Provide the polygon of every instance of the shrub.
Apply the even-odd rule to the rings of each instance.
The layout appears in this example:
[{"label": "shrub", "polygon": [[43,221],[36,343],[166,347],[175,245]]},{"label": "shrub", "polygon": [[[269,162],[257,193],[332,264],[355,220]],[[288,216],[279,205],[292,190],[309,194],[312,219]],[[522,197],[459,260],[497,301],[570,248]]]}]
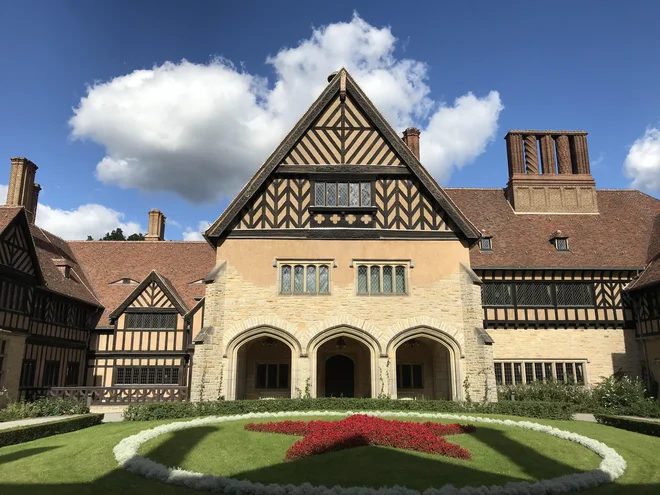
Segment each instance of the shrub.
[{"label": "shrub", "polygon": [[100,424],[103,418],[103,414],[89,414],[85,415],[52,422],[0,430],[0,447],[26,442],[53,435],[70,432]]},{"label": "shrub", "polygon": [[652,436],[660,437],[660,423],[632,419],[606,415],[595,415],[596,419],[598,423],[626,430],[640,433]]},{"label": "shrub", "polygon": [[584,408],[592,406],[593,402],[591,391],[587,388],[583,386],[571,383],[566,383],[553,380],[547,381],[538,381],[527,384],[509,385],[498,387],[498,399],[501,401],[511,400],[512,394],[516,401],[539,401],[562,402],[579,405]]},{"label": "shrub", "polygon": [[244,414],[251,412],[310,411],[318,410],[341,411],[408,411],[483,414],[499,414],[551,419],[570,419],[575,411],[574,405],[559,402],[521,401],[507,401],[492,403],[474,403],[433,400],[360,399],[352,398],[317,398],[313,399],[238,400],[234,401],[163,403],[137,404],[130,405],[124,413],[124,421],[139,421],[193,417]]},{"label": "shrub", "polygon": [[0,410],[0,422],[39,417],[82,414],[89,414],[89,407],[83,402],[76,399],[54,398],[42,398],[32,402],[26,402],[22,401],[9,403],[4,409]]},{"label": "shrub", "polygon": [[606,379],[594,387],[592,393],[595,402],[605,408],[611,408],[630,407],[638,403],[645,401],[645,388],[643,382],[640,380],[626,376],[619,377],[611,376]]}]

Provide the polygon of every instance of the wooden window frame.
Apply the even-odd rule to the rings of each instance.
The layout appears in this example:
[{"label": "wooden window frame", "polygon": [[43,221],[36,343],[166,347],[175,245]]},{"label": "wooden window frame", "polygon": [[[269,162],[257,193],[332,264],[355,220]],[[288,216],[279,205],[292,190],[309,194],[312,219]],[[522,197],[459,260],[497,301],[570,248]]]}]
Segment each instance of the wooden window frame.
[{"label": "wooden window frame", "polygon": [[[169,386],[181,386],[182,371],[181,366],[145,365],[129,365],[125,366],[121,365],[115,365],[113,371],[113,386],[120,387],[146,387]],[[171,377],[176,376],[176,383],[165,382],[166,371],[169,371]],[[126,383],[127,379],[126,369],[130,369],[131,383]],[[149,377],[152,376],[152,370],[154,379],[152,384],[149,381]],[[142,383],[142,378],[143,374],[146,378],[144,383]],[[162,376],[160,383],[157,379],[158,376]],[[119,381],[119,375],[123,378]],[[138,379],[133,379],[136,375]]]},{"label": "wooden window frame", "polygon": [[[398,297],[407,296],[411,295],[410,276],[409,272],[414,266],[411,260],[352,260],[351,265],[355,272],[354,279],[354,293],[358,296],[373,296]],[[392,266],[392,292],[383,292],[383,270],[385,266]],[[404,274],[405,292],[396,292],[396,270],[399,266],[404,268]],[[367,266],[367,292],[359,292],[359,267]],[[371,286],[371,267],[379,266],[379,292],[373,292]]]},{"label": "wooden window frame", "polygon": [[[137,331],[176,331],[178,328],[178,317],[179,313],[177,311],[170,308],[160,310],[140,311],[132,311],[128,308],[124,313],[124,330]],[[142,319],[146,319],[146,317],[153,315],[174,315],[174,326],[157,327],[135,326],[129,326],[129,317],[141,317]]]},{"label": "wooden window frame", "polygon": [[[23,359],[21,366],[21,370],[20,385],[21,388],[30,387],[34,387],[36,379],[37,371],[37,359]],[[26,368],[29,372],[30,375],[26,376]],[[27,379],[30,378],[30,380]]]},{"label": "wooden window frame", "polygon": [[[76,361],[68,361],[66,365],[65,381],[64,385],[68,387],[69,386],[79,386],[80,368],[80,362]],[[70,373],[75,368],[75,374]]]},{"label": "wooden window frame", "polygon": [[[405,362],[401,363],[396,363],[396,385],[397,389],[406,390],[417,390],[424,389],[424,381],[425,383],[424,374],[424,364],[417,362]],[[410,367],[411,387],[405,387],[403,384],[403,374],[400,370],[404,367]],[[414,375],[414,367],[419,367],[421,375],[421,384],[417,385],[415,384]]]},{"label": "wooden window frame", "polygon": [[[374,193],[375,189],[374,184],[376,179],[370,178],[351,179],[349,178],[344,179],[339,178],[324,179],[320,178],[315,180],[310,180],[311,190],[311,199],[309,207],[310,211],[334,211],[338,210],[345,211],[372,211],[376,209]],[[347,205],[339,205],[339,184],[348,184],[348,198]],[[358,191],[359,197],[359,205],[355,206],[350,205],[350,184],[357,184],[359,187]],[[327,205],[327,184],[335,183],[335,189],[336,205]],[[316,184],[324,184],[324,198],[323,205],[316,205]],[[369,184],[370,192],[370,198],[369,205],[363,205],[362,184]]]},{"label": "wooden window frame", "polygon": [[[574,377],[574,383],[581,386],[589,385],[587,369],[588,359],[499,359],[494,362],[494,372],[497,386],[525,384],[530,384],[536,381],[546,381],[550,379],[566,383],[566,379],[569,375]],[[537,374],[540,365],[542,375],[541,380],[537,379]],[[581,368],[582,380],[578,381],[578,368]],[[520,379],[517,378],[517,370],[516,366],[519,366],[520,372]],[[529,367],[526,365],[531,363],[531,378],[528,374]],[[569,374],[568,369],[572,369],[572,373]],[[507,374],[507,370],[510,370],[510,374]]]},{"label": "wooden window frame", "polygon": [[[482,306],[485,308],[509,308],[513,309],[524,308],[555,309],[565,309],[569,308],[590,309],[597,307],[595,295],[595,289],[596,281],[585,281],[577,280],[573,281],[565,280],[541,281],[528,280],[502,281],[486,281],[482,287]],[[557,292],[557,287],[561,285],[584,285],[589,286],[589,295],[591,299],[591,303],[587,305],[574,304],[566,305],[558,303]],[[527,304],[521,304],[519,301],[518,292],[520,284],[539,285],[543,285],[548,287],[550,292],[550,302],[548,305],[542,304],[535,305]],[[499,305],[486,303],[484,291],[490,285],[501,285],[508,286],[511,296],[511,304],[505,304]]]},{"label": "wooden window frame", "polygon": [[492,237],[482,237],[479,242],[479,248],[481,252],[492,252],[493,248]]},{"label": "wooden window frame", "polygon": [[[334,259],[276,259],[273,266],[277,268],[277,285],[276,290],[278,295],[285,296],[328,296],[332,294],[332,269],[336,267]],[[307,270],[309,266],[314,266],[316,270],[316,292],[307,292]],[[282,292],[282,270],[285,265],[291,267],[291,283],[289,292]],[[295,273],[295,266],[303,266],[303,288],[302,292],[294,292],[295,283],[294,279]],[[326,266],[328,270],[328,292],[320,292],[320,267]]]},{"label": "wooden window frame", "polygon": [[[290,389],[291,379],[291,367],[290,363],[285,363],[277,361],[257,361],[255,364],[255,390],[261,391],[262,390],[283,390]],[[276,380],[277,385],[274,387],[269,387],[268,382],[269,366],[276,366],[277,373]],[[285,386],[280,386],[280,375],[282,366],[287,366],[287,381]],[[265,366],[265,385],[260,387],[259,378],[259,366]]]},{"label": "wooden window frame", "polygon": [[[43,387],[57,387],[59,384],[59,378],[61,370],[61,360],[44,360],[43,373],[41,378],[41,382]],[[51,368],[55,368],[55,373],[53,376]]]}]

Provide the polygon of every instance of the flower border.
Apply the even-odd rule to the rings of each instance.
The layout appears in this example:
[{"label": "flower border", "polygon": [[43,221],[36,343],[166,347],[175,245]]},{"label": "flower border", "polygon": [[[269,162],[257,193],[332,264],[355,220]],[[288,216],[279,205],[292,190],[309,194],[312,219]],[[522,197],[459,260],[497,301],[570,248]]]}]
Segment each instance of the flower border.
[{"label": "flower border", "polygon": [[[120,466],[133,473],[154,480],[200,490],[218,492],[227,495],[238,495],[248,493],[262,495],[421,495],[418,491],[399,486],[375,488],[361,487],[335,487],[317,486],[306,483],[299,485],[264,484],[167,467],[137,454],[142,444],[163,434],[209,424],[248,419],[300,416],[348,416],[357,413],[351,412],[319,411],[287,411],[274,413],[255,413],[227,416],[214,416],[167,424],[139,432],[120,441],[113,450],[115,458]],[[585,472],[566,475],[536,482],[511,482],[501,486],[456,488],[451,485],[424,490],[424,495],[504,495],[555,494],[572,492],[594,487],[613,481],[623,475],[627,466],[622,456],[602,442],[579,434],[532,422],[507,420],[451,414],[377,411],[362,412],[358,414],[377,416],[447,419],[487,423],[522,428],[547,434],[582,445],[602,458],[599,468]]]}]

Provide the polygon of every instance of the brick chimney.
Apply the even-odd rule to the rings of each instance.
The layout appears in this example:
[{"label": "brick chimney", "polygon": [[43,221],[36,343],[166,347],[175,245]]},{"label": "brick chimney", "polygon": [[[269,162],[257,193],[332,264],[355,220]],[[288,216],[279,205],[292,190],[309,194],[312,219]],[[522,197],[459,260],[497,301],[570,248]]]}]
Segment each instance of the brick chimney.
[{"label": "brick chimney", "polygon": [[164,241],[165,222],[166,218],[161,211],[156,209],[149,210],[148,232],[144,239],[147,241]]},{"label": "brick chimney", "polygon": [[420,151],[419,142],[421,133],[419,129],[412,127],[410,127],[403,131],[403,139],[406,144],[413,153],[419,161],[420,157]]},{"label": "brick chimney", "polygon": [[515,130],[508,132],[505,138],[506,142],[509,174],[508,191],[509,202],[517,213],[598,213],[595,182],[590,172],[590,168],[586,137],[587,133],[583,131],[559,131]]},{"label": "brick chimney", "polygon": [[34,183],[37,165],[23,157],[13,157],[11,160],[11,169],[7,196],[6,205],[21,206],[25,207],[29,217],[34,218],[33,203],[32,197],[34,192],[35,187]]}]

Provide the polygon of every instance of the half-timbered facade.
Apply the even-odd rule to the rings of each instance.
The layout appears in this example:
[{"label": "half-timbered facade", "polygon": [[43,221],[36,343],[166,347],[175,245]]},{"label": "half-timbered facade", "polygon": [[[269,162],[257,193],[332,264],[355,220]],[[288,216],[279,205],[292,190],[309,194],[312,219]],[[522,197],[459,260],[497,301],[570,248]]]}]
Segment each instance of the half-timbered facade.
[{"label": "half-timbered facade", "polygon": [[496,386],[552,379],[591,385],[616,372],[645,377],[652,390],[660,376],[660,201],[635,190],[598,190],[590,170],[586,136],[584,131],[510,131],[506,136],[509,183],[496,189],[441,188],[420,163],[420,131],[410,127],[398,136],[344,69],[332,75],[325,90],[205,234],[206,243],[164,241],[165,216],[157,209],[149,212],[149,227],[145,242],[64,241],[33,225],[39,188],[34,182],[35,165],[24,159],[13,159],[8,206],[0,208],[0,385],[30,397],[49,389],[64,394],[83,389],[99,402],[334,396],[463,399],[494,400]]}]

